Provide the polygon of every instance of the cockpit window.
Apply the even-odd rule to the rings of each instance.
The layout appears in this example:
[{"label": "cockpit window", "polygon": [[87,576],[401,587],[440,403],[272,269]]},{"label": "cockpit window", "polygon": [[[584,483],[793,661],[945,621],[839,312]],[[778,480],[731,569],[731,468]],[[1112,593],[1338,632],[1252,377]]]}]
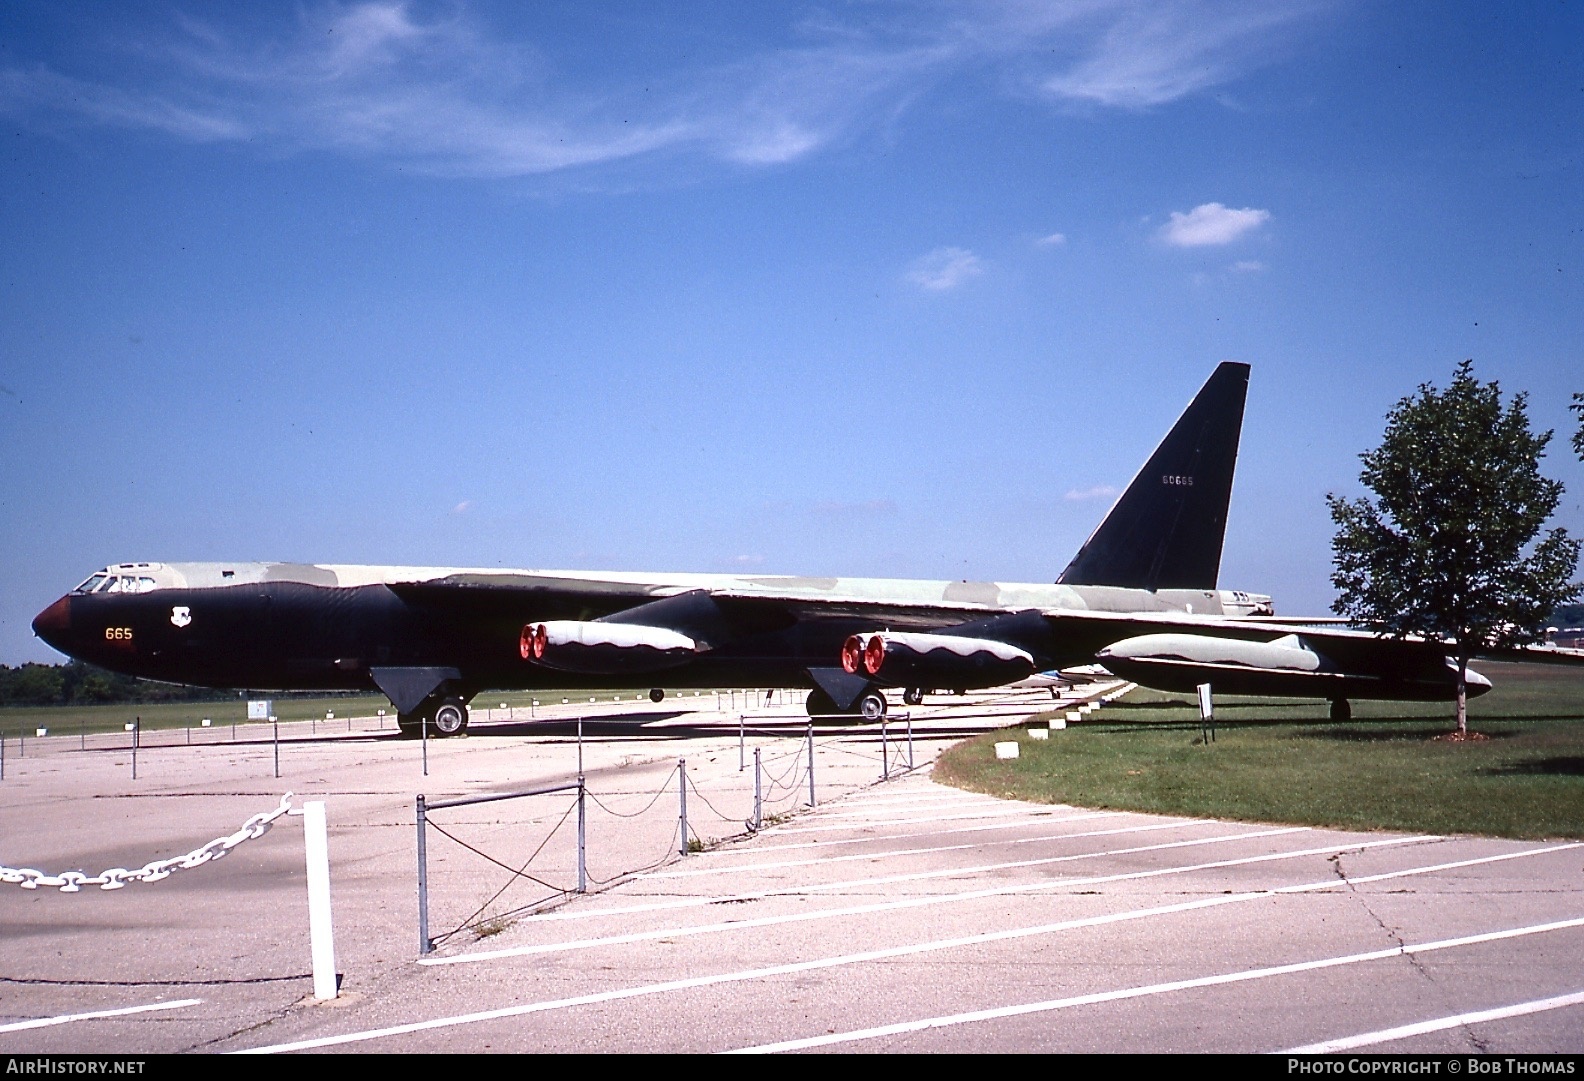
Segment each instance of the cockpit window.
[{"label": "cockpit window", "polygon": [[120,577],[115,577],[110,580],[108,586],[102,591],[108,594],[118,593],[123,591],[124,584],[127,580]]},{"label": "cockpit window", "polygon": [[78,593],[92,593],[102,586],[106,581],[108,576],[101,574],[95,574],[78,586],[74,591]]},{"label": "cockpit window", "polygon": [[140,576],[137,580],[137,592],[146,592],[154,590],[157,584],[153,578]]}]

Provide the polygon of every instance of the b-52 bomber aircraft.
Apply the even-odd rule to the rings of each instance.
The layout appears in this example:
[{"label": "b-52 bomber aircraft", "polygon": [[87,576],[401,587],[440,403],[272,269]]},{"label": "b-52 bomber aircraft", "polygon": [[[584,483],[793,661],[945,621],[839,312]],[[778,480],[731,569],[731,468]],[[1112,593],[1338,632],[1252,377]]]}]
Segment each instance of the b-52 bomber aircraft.
[{"label": "b-52 bomber aircraft", "polygon": [[[97,572],[42,612],[32,623],[37,635],[61,652],[117,672],[169,682],[261,690],[379,690],[394,703],[404,732],[464,733],[471,699],[487,689],[762,686],[807,687],[809,715],[853,714],[872,721],[885,713],[885,688],[902,688],[905,702],[919,703],[925,690],[961,691],[1005,685],[1042,671],[1095,664],[1142,685],[1179,692],[1208,681],[1217,692],[1331,699],[1333,716],[1346,716],[1348,699],[1449,700],[1456,697],[1456,674],[1441,646],[1334,627],[1275,622],[1271,597],[1216,587],[1250,368],[1229,361],[1218,368],[1054,584],[611,572],[524,571],[267,563],[124,563]],[[1470,671],[1469,692],[1487,691],[1490,682]]]}]

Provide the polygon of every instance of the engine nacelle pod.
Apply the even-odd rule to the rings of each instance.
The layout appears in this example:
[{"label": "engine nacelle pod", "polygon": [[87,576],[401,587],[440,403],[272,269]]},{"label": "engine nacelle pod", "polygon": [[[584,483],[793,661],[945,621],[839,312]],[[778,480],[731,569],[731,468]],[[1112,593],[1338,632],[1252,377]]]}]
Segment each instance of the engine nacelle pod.
[{"label": "engine nacelle pod", "polygon": [[[1120,677],[1161,691],[1188,692],[1199,684],[1210,683],[1218,693],[1279,696],[1428,701],[1456,698],[1456,668],[1438,649],[1426,645],[1398,654],[1390,664],[1348,665],[1318,652],[1299,635],[1289,634],[1270,641],[1163,632],[1126,639],[1097,652],[1096,660]],[[1467,693],[1475,696],[1489,689],[1490,680],[1471,670],[1467,674]]]},{"label": "engine nacelle pod", "polygon": [[525,625],[520,640],[520,651],[523,659],[548,668],[575,673],[616,675],[660,671],[687,663],[703,650],[694,640],[676,631],[652,626],[585,621],[558,620]]},{"label": "engine nacelle pod", "polygon": [[844,670],[888,686],[947,688],[960,690],[998,686],[1025,678],[1037,669],[1030,653],[1006,643],[988,639],[921,632],[873,632],[849,637],[842,648],[841,657]]}]

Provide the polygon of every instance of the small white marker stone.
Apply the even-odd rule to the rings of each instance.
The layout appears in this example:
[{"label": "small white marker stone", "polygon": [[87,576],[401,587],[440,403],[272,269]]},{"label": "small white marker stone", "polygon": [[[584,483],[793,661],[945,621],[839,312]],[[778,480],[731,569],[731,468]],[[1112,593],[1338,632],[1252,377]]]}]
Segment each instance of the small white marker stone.
[{"label": "small white marker stone", "polygon": [[1048,740],[1049,736],[1049,728],[1029,728],[1028,733],[1029,737],[1034,740]]},{"label": "small white marker stone", "polygon": [[1006,742],[997,742],[995,746],[996,759],[1000,760],[1018,759],[1019,755],[1019,746],[1017,742],[1013,741]]},{"label": "small white marker stone", "polygon": [[205,718],[201,719],[201,727],[211,727],[212,722],[211,718]]},{"label": "small white marker stone", "polygon": [[1062,730],[1066,728],[1067,724],[1067,719],[1060,717],[1053,717],[1049,722],[1049,730]]},{"label": "small white marker stone", "polygon": [[36,737],[45,737],[47,734],[47,728],[41,727],[36,729]]}]

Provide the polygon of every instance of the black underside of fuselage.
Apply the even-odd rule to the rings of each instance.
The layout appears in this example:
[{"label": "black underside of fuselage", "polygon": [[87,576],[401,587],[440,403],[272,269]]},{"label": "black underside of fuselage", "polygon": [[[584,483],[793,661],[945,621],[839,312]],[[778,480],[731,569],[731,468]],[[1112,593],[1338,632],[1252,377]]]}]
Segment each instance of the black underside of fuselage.
[{"label": "black underside of fuselage", "polygon": [[807,669],[834,667],[846,636],[876,628],[873,616],[794,610],[799,607],[769,600],[738,612],[742,632],[707,654],[678,667],[644,675],[583,674],[550,669],[523,660],[518,642],[525,623],[549,620],[592,620],[650,601],[652,596],[635,588],[632,595],[546,590],[478,593],[442,603],[406,598],[388,586],[325,587],[289,581],[196,589],[167,588],[136,595],[74,595],[69,598],[69,629],[41,634],[60,651],[116,672],[156,680],[231,689],[273,690],[376,690],[370,668],[454,668],[462,675],[458,690],[467,695],[486,689],[761,686],[813,686]]}]

